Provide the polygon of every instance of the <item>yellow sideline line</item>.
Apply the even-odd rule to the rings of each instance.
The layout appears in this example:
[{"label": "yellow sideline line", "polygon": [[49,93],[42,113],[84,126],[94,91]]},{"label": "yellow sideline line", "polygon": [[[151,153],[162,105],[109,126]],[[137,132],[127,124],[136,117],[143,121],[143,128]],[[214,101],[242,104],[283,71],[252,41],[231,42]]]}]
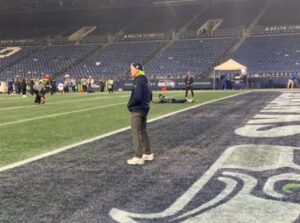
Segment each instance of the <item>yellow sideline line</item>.
[{"label": "yellow sideline line", "polygon": [[[1,172],[21,166],[41,159],[60,153],[78,146],[89,143],[107,137],[111,136],[130,129],[130,126],[128,126],[108,133],[107,134],[103,134],[93,138],[89,139],[73,144],[60,148],[57,149],[46,153],[35,156],[31,158],[20,161],[4,166],[0,168],[0,172]],[[154,122],[161,119],[186,111],[202,106],[216,102],[238,96],[244,94],[248,93],[251,91],[247,91],[241,93],[213,100],[199,104],[183,109],[154,118],[148,121],[148,123]]]}]

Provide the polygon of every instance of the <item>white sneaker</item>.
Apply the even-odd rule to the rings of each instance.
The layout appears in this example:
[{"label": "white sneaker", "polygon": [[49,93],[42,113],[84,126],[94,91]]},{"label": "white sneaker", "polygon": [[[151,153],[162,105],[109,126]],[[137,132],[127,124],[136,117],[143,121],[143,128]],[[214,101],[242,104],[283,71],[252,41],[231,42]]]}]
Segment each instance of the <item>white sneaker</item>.
[{"label": "white sneaker", "polygon": [[142,156],[143,160],[148,161],[153,161],[154,159],[154,154],[152,153],[150,154],[143,154],[143,158]]},{"label": "white sneaker", "polygon": [[144,160],[143,158],[134,157],[131,159],[127,160],[127,164],[132,165],[143,165],[145,161]]},{"label": "white sneaker", "polygon": [[188,103],[193,103],[194,102],[194,98],[188,98],[186,99]]}]

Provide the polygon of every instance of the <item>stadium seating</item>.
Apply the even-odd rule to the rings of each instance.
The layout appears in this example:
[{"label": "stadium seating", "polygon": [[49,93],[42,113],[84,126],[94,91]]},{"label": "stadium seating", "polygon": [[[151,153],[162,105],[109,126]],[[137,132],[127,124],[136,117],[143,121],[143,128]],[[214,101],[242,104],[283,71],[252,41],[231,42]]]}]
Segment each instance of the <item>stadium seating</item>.
[{"label": "stadium seating", "polygon": [[244,65],[248,67],[248,73],[281,72],[289,71],[293,72],[299,71],[300,67],[300,35],[278,35],[276,36],[269,36],[251,37],[246,40],[242,45],[232,56],[235,60]]},{"label": "stadium seating", "polygon": [[[34,47],[22,47],[21,50],[7,57],[0,58],[0,68],[3,69],[9,65],[13,64],[20,60],[38,48]],[[3,48],[3,50],[7,49],[5,47],[1,47],[1,51]]]},{"label": "stadium seating", "polygon": [[150,61],[146,66],[147,72],[149,75],[172,74],[185,74],[188,70],[196,74],[200,74],[206,70],[210,66],[219,58],[236,42],[237,38],[226,38],[214,39],[179,40],[164,51],[156,58]]},{"label": "stadium seating", "polygon": [[221,28],[209,33],[201,33],[200,31],[199,35],[196,31],[187,31],[180,33],[179,38],[182,39],[186,39],[205,38],[209,38],[228,37],[238,37],[240,36],[242,32],[242,28]]},{"label": "stadium seating", "polygon": [[100,43],[104,43],[108,41],[108,36],[106,35],[89,35],[85,37],[80,41],[83,44],[87,44]]},{"label": "stadium seating", "polygon": [[88,75],[99,76],[103,75],[106,76],[114,76],[121,75],[129,69],[129,65],[134,62],[142,62],[150,55],[158,49],[163,45],[164,41],[141,41],[139,42],[116,42],[101,50],[97,52],[79,64],[73,67],[69,72],[72,76],[84,76]]},{"label": "stadium seating", "polygon": [[[0,75],[3,76],[9,77],[17,75],[24,76],[39,76],[46,73],[53,74],[59,71],[75,62],[79,59],[83,57],[98,46],[100,46],[99,45],[91,45],[73,45],[53,46],[49,46],[42,49],[33,54],[9,68],[4,70]],[[25,50],[31,50],[31,48],[27,49]]]},{"label": "stadium seating", "polygon": [[[94,10],[65,11],[65,14],[55,11],[46,12],[45,17],[38,13],[29,16],[25,13],[16,14],[16,21],[12,20],[10,26],[6,25],[5,16],[0,14],[0,26],[6,28],[0,34],[0,47],[13,46],[20,46],[22,50],[11,56],[0,59],[0,77],[29,76],[38,76],[45,73],[53,74],[66,69],[72,76],[84,76],[88,75],[99,76],[111,76],[120,75],[127,71],[129,64],[135,61],[146,62],[146,72],[152,77],[163,75],[177,77],[189,70],[197,74],[201,74],[217,61],[240,37],[244,28],[254,20],[267,1],[255,0],[244,0],[242,1],[207,1],[207,7],[204,11],[204,3],[166,5],[168,4],[153,4],[142,7],[138,5],[132,8],[101,8]],[[231,57],[241,63],[247,66],[250,73],[278,72],[291,72],[299,70],[300,44],[300,35],[290,34],[299,32],[300,28],[298,9],[300,5],[299,1],[289,0],[274,0],[251,34],[260,36],[250,36]],[[80,44],[68,40],[69,36],[83,26],[91,25],[98,27],[87,36],[80,40]],[[212,32],[197,33],[198,29],[209,19],[222,19],[220,26]],[[173,38],[177,40],[158,55],[153,55]],[[193,21],[184,31],[173,35],[191,21]],[[107,47],[99,50],[100,46],[108,43]],[[286,34],[281,36],[272,34]]]}]

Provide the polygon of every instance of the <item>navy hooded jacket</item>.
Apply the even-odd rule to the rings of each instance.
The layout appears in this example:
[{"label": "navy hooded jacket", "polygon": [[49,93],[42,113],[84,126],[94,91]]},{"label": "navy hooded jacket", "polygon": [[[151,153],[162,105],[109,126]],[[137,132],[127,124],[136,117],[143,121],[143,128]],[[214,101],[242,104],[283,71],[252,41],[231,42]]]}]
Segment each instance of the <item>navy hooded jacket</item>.
[{"label": "navy hooded jacket", "polygon": [[137,112],[148,113],[150,108],[150,103],[152,99],[152,94],[151,90],[148,85],[148,81],[145,75],[139,75],[134,79],[133,83],[133,87],[129,101],[127,106],[129,111],[132,112]]}]

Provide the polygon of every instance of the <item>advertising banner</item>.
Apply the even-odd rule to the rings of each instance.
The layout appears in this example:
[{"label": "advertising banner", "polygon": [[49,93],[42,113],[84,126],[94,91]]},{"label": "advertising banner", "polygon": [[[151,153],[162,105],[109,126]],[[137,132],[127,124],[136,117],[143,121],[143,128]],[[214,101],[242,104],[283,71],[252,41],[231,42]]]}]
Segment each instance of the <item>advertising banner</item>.
[{"label": "advertising banner", "polygon": [[[160,90],[163,88],[165,88],[169,90],[176,90],[185,89],[185,84],[184,80],[164,79],[160,79],[162,80],[149,80],[151,87],[154,90]],[[211,79],[195,79],[193,84],[193,88],[196,89],[208,89],[213,88],[213,80]],[[118,89],[129,90],[131,90],[133,86],[133,81],[131,80],[121,80],[118,85]]]}]

